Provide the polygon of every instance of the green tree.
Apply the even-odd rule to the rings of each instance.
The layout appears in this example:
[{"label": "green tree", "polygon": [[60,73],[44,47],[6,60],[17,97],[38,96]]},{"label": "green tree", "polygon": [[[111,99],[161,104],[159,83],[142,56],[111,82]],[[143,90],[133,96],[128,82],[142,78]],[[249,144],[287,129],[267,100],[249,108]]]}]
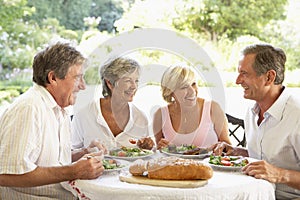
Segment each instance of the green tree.
[{"label": "green tree", "polygon": [[266,41],[270,43],[280,47],[284,49],[287,55],[287,61],[286,66],[289,70],[300,69],[300,61],[299,57],[300,53],[300,28],[298,25],[298,20],[300,17],[300,11],[299,13],[300,6],[300,2],[297,0],[290,0],[287,8],[288,10],[287,15],[287,19],[278,21],[273,21],[265,27],[261,35],[264,39]]},{"label": "green tree", "polygon": [[40,25],[42,25],[43,21],[48,18],[55,18],[59,21],[60,25],[65,27],[66,29],[75,30],[84,30],[87,28],[84,24],[84,18],[89,17],[101,17],[101,21],[97,28],[101,31],[106,31],[110,32],[114,31],[114,22],[122,16],[123,12],[123,8],[124,4],[128,4],[132,1],[112,0],[53,0],[28,0],[28,6],[32,7],[36,10],[34,14],[28,18],[35,21]]},{"label": "green tree", "polygon": [[36,21],[40,26],[46,18],[56,18],[62,26],[63,26],[67,29],[76,30],[84,30],[84,23],[83,19],[89,16],[90,9],[92,0],[84,0],[86,1],[78,0],[28,0],[28,6],[35,8],[35,13],[29,19]]},{"label": "green tree", "polygon": [[272,20],[284,19],[285,17],[284,13],[287,0],[261,0],[257,1],[253,0],[204,0],[200,1],[186,0],[176,7],[179,17],[174,20],[174,26],[180,30],[186,30],[206,35],[209,40],[216,41],[225,36],[233,40],[242,35],[251,35],[260,38],[261,29]]},{"label": "green tree", "polygon": [[32,59],[32,49],[30,45],[30,40],[32,39],[32,35],[36,30],[33,24],[24,24],[23,17],[32,13],[32,10],[26,6],[27,0],[14,0],[10,1],[6,0],[0,0],[0,56],[0,63],[1,67],[0,72],[6,72],[14,68],[19,68],[23,69],[29,66]]},{"label": "green tree", "polygon": [[26,0],[9,0],[11,1],[5,0],[0,0],[0,33],[7,29],[14,23],[16,19],[21,19],[28,10],[27,6],[26,8],[25,6],[27,2]]},{"label": "green tree", "polygon": [[30,18],[31,14],[35,11],[33,7],[28,7],[27,0],[9,1],[0,0],[1,5],[0,10],[0,23],[0,67],[1,79],[8,77],[7,75],[18,69],[23,69],[30,68],[32,63],[32,59],[37,50],[43,45],[48,42],[54,37],[64,37],[64,38],[78,41],[79,37],[74,31],[66,30],[64,27],[60,26],[58,20],[52,18],[48,18],[42,21],[40,25]]},{"label": "green tree", "polygon": [[122,17],[123,11],[124,13],[123,6],[124,2],[121,0],[93,0],[92,5],[90,12],[90,16],[95,17],[101,17],[101,21],[98,26],[98,29],[101,31],[113,32],[115,28],[114,26],[114,22]]}]

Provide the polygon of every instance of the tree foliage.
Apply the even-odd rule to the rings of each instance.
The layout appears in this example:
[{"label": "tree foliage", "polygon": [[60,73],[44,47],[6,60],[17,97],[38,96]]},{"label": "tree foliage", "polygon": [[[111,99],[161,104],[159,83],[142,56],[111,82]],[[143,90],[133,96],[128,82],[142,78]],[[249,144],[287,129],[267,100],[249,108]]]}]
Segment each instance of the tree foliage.
[{"label": "tree foliage", "polygon": [[123,11],[122,4],[123,4],[121,0],[64,0],[57,0],[53,1],[45,0],[28,0],[28,6],[35,8],[35,13],[29,18],[38,22],[39,25],[41,25],[43,21],[48,18],[56,18],[62,26],[63,26],[67,29],[74,30],[83,30],[86,28],[84,24],[84,18],[89,17],[101,17],[101,21],[98,27],[100,31],[104,31],[112,32],[114,29],[114,22],[122,16]]},{"label": "tree foliage", "polygon": [[34,9],[27,6],[27,0],[17,0],[15,1],[1,1],[1,5],[0,9],[1,11],[0,42],[0,70],[1,74],[0,79],[6,78],[10,78],[9,73],[15,69],[22,69],[29,68],[31,65],[33,57],[37,50],[43,45],[48,42],[54,37],[63,37],[67,39],[74,39],[78,40],[78,37],[75,32],[69,31],[59,25],[59,23],[56,19],[48,18],[42,21],[40,26],[36,21],[30,19],[31,15],[34,11]]},{"label": "tree foliage", "polygon": [[92,5],[90,12],[90,16],[95,17],[99,16],[101,17],[101,21],[98,26],[98,29],[101,31],[113,32],[115,30],[114,23],[117,20],[121,18],[124,11],[123,9],[123,5],[122,0],[93,0]]},{"label": "tree foliage", "polygon": [[26,6],[25,7],[27,1],[25,0],[0,0],[0,31],[3,31],[9,29],[11,25],[15,22],[15,19],[19,19],[22,18],[28,9]]},{"label": "tree foliage", "polygon": [[[49,42],[54,36],[74,40],[78,43],[96,34],[107,37],[113,35],[115,28],[119,31],[129,31],[137,27],[165,28],[174,29],[188,36],[192,36],[200,45],[207,46],[213,49],[211,54],[219,55],[225,60],[215,58],[213,59],[227,64],[237,47],[233,45],[236,42],[242,45],[239,39],[247,37],[256,41],[269,42],[285,49],[288,53],[288,66],[293,66],[289,69],[300,68],[299,55],[299,31],[295,31],[294,22],[288,22],[285,18],[285,4],[289,1],[299,2],[296,0],[224,0],[149,0],[44,0],[0,0],[0,69],[9,70],[16,68],[26,68],[31,66],[33,54],[44,44]],[[91,25],[87,25],[83,19],[87,17],[102,19],[92,26],[97,29],[91,30]],[[300,17],[296,16],[295,21]]]},{"label": "tree foliage", "polygon": [[45,0],[28,0],[28,6],[35,8],[35,13],[29,18],[35,21],[40,25],[41,25],[44,19],[51,18],[56,18],[62,26],[63,26],[67,29],[76,30],[82,30],[84,26],[83,18],[88,17],[89,15],[89,11],[91,3],[91,0],[84,0],[86,1],[78,0],[57,0],[53,1]]},{"label": "tree foliage", "polygon": [[193,32],[205,34],[210,40],[215,41],[225,36],[233,40],[242,35],[251,35],[259,38],[262,28],[272,20],[284,19],[285,15],[284,16],[285,6],[288,0],[258,0],[260,1],[252,0],[243,1],[241,0],[203,0],[201,1],[185,0],[176,9],[180,17],[174,20],[174,26],[180,30],[188,30]]}]

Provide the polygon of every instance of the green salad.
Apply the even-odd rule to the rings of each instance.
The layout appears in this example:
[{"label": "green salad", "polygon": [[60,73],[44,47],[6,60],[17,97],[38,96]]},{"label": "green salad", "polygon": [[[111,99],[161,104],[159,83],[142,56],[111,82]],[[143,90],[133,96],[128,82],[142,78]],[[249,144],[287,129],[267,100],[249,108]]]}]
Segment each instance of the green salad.
[{"label": "green salad", "polygon": [[121,147],[120,149],[112,150],[108,153],[112,156],[125,157],[137,157],[149,155],[153,153],[152,151],[138,148],[136,147]]},{"label": "green salad", "polygon": [[183,144],[178,146],[174,145],[169,145],[166,147],[162,148],[163,151],[171,153],[183,153],[187,151],[192,150],[198,147],[194,145],[192,145]]},{"label": "green salad", "polygon": [[240,167],[246,166],[249,162],[247,158],[240,156],[218,156],[210,155],[209,163],[215,165],[225,166]]},{"label": "green salad", "polygon": [[103,166],[106,170],[108,170],[117,169],[125,167],[125,165],[123,165],[119,162],[113,159],[104,159],[102,160]]},{"label": "green salad", "polygon": [[203,154],[207,154],[208,153],[208,149],[206,148],[201,148],[195,145],[191,145],[183,144],[178,146],[174,145],[169,145],[166,147],[162,148],[163,153],[164,152],[176,154],[193,155]]}]

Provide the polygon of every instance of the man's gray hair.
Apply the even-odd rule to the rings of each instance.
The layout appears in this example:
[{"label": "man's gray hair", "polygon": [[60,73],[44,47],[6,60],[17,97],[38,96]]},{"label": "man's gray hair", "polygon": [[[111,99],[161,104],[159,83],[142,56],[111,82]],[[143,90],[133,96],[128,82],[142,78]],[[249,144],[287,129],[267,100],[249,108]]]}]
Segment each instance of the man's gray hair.
[{"label": "man's gray hair", "polygon": [[274,83],[275,84],[282,84],[284,80],[285,64],[286,60],[286,56],[283,50],[279,48],[276,48],[268,44],[257,44],[246,47],[241,53],[245,56],[249,54],[255,54],[255,60],[253,66],[252,66],[255,71],[258,75],[265,74],[266,72],[270,70],[274,70],[276,73],[276,77]]}]

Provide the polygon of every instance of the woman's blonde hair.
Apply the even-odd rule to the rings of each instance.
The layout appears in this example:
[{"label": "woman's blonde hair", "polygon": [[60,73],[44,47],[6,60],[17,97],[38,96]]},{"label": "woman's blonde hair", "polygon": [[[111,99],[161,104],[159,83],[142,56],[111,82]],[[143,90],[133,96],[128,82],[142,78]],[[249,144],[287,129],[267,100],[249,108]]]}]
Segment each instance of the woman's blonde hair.
[{"label": "woman's blonde hair", "polygon": [[164,73],[161,80],[161,86],[163,99],[167,102],[170,103],[174,100],[172,98],[173,96],[172,95],[175,90],[180,88],[185,85],[190,85],[196,78],[195,73],[191,68],[183,66],[177,65],[176,66],[172,66],[167,69]]}]

